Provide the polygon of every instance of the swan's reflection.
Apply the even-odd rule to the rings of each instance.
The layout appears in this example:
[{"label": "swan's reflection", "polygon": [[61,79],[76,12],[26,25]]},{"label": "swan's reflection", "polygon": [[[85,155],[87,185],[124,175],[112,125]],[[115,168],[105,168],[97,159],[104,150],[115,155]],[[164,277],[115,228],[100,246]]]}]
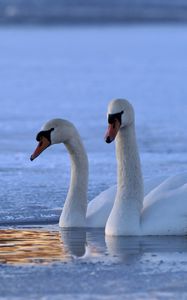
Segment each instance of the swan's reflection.
[{"label": "swan's reflection", "polygon": [[[177,253],[187,253],[187,237],[167,236],[152,236],[130,237],[113,237],[105,236],[106,245],[110,256],[116,257],[120,260],[126,262],[133,262],[141,259],[143,255],[148,254],[155,254],[159,257],[164,254]],[[187,261],[187,256],[186,259]]]},{"label": "swan's reflection", "polygon": [[104,235],[104,231],[103,231],[96,229],[91,229],[89,230],[85,228],[74,229],[70,228],[66,228],[64,229],[60,229],[61,233],[62,243],[65,250],[68,254],[78,258],[91,258],[100,256],[105,255],[106,246],[105,243]]},{"label": "swan's reflection", "polygon": [[69,228],[62,228],[60,229],[62,242],[65,252],[71,255],[76,257],[80,257],[84,256],[86,249],[86,229],[82,228],[69,229]]},{"label": "swan's reflection", "polygon": [[[62,243],[66,252],[76,257],[81,257],[85,259],[93,259],[96,257],[102,261],[104,259],[110,262],[117,261],[128,263],[133,263],[141,260],[142,257],[146,254],[152,254],[157,256],[158,258],[162,255],[173,253],[187,253],[187,237],[159,236],[133,237],[111,237],[105,236],[104,231],[99,229],[78,229],[63,229],[61,235],[62,239]],[[187,255],[186,260],[187,262]]]},{"label": "swan's reflection", "polygon": [[97,261],[112,263],[118,261],[132,264],[140,260],[148,254],[159,257],[163,256],[172,257],[171,253],[183,253],[183,261],[187,262],[187,237],[165,237],[111,237],[105,236],[104,231],[99,229],[62,229],[59,231],[48,230],[43,228],[44,229],[10,229],[0,230],[0,263],[15,264],[26,264],[30,263],[39,264],[64,261],[69,261],[73,259],[83,259],[91,261],[97,259]]},{"label": "swan's reflection", "polygon": [[142,251],[141,250],[141,243],[139,237],[112,237],[106,236],[105,239],[108,252],[111,257],[115,257],[121,260],[122,261],[131,263],[135,260],[136,262],[139,258],[140,259]]}]

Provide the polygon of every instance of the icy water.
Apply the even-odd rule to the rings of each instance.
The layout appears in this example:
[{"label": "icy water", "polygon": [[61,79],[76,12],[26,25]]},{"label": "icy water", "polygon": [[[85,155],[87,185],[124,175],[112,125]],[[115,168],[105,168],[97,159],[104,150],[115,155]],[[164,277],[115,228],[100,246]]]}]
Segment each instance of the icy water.
[{"label": "icy water", "polygon": [[0,283],[0,297],[23,299],[28,295],[32,299],[62,299],[63,295],[68,299],[74,299],[76,293],[78,299],[130,299],[185,299],[187,295],[186,279],[187,254],[185,237],[181,238],[105,239],[103,231],[90,231],[70,234],[59,232],[57,224],[67,191],[70,173],[69,157],[63,145],[54,146],[48,149],[35,161],[31,163],[29,158],[36,145],[35,137],[42,124],[54,117],[66,118],[77,126],[88,153],[90,167],[89,190],[89,200],[103,190],[116,182],[116,167],[114,145],[106,145],[103,138],[107,125],[106,118],[107,103],[111,98],[120,97],[129,99],[135,108],[137,133],[144,177],[167,176],[186,171],[187,167],[187,121],[186,117],[187,105],[187,86],[185,81],[187,72],[186,54],[187,50],[187,26],[150,26],[72,27],[0,27],[0,99],[1,103],[0,116],[1,137],[0,158],[0,197],[1,201],[0,222],[2,228],[0,242]]}]

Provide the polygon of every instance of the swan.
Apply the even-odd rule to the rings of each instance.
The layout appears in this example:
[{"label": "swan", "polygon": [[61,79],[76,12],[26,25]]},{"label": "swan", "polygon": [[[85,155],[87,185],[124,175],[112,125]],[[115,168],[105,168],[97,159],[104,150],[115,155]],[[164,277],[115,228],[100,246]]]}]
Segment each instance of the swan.
[{"label": "swan", "polygon": [[115,200],[105,227],[105,234],[109,236],[130,236],[153,235],[187,235],[187,174],[185,173],[173,176],[159,183],[158,186],[152,186],[152,191],[151,189],[144,199],[144,188],[139,155],[136,139],[134,110],[131,104],[126,99],[115,99],[110,102],[108,108],[108,129],[105,138],[106,142],[110,143],[115,140],[117,163],[117,190]]},{"label": "swan", "polygon": [[87,205],[88,174],[88,160],[86,152],[80,136],[77,130],[73,124],[67,120],[61,119],[52,119],[43,125],[36,137],[36,139],[39,143],[30,158],[32,161],[38,157],[45,149],[54,144],[63,143],[69,153],[71,161],[71,175],[69,188],[59,222],[59,226],[63,228],[70,227],[93,227],[104,228],[113,204],[115,198],[116,186],[111,187],[97,196]]}]

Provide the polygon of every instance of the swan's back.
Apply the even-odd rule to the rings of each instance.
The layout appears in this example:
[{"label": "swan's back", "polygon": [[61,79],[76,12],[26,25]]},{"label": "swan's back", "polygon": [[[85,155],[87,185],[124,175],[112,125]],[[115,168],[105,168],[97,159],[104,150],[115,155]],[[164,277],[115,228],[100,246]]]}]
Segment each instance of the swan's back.
[{"label": "swan's back", "polygon": [[[187,234],[187,173],[183,173],[163,180],[164,177],[157,177],[153,179],[145,181],[145,195],[142,214],[141,217],[141,229],[142,235],[183,235]],[[87,227],[99,227],[104,228],[111,210],[113,206],[116,192],[116,184],[100,194],[89,203],[87,211],[86,222]]]},{"label": "swan's back", "polygon": [[143,235],[183,235],[187,234],[187,173],[183,173],[170,178],[166,180],[154,189],[145,197],[144,201],[144,205],[141,218],[142,232]]},{"label": "swan's back", "polygon": [[[89,227],[93,227],[104,228],[106,224],[108,218],[113,206],[116,194],[117,189],[117,185],[114,185],[101,193],[91,201],[89,203],[87,209],[86,222],[86,226]],[[163,177],[158,177],[151,179],[146,180],[144,184],[145,188],[144,187],[145,195],[145,196],[153,189],[161,183],[165,178],[165,177],[161,176]]]},{"label": "swan's back", "polygon": [[86,223],[87,227],[93,227],[104,228],[106,224],[109,215],[113,206],[116,192],[116,185],[115,185],[102,192],[96,197],[88,204],[86,219]]}]

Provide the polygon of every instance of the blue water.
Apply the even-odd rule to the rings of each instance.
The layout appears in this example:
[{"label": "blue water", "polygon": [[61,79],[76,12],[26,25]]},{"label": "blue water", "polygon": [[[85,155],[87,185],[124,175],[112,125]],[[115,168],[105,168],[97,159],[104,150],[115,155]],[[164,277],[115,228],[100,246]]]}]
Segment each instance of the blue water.
[{"label": "blue water", "polygon": [[[67,192],[70,174],[70,164],[68,155],[63,145],[56,145],[47,149],[35,162],[30,162],[29,158],[36,146],[35,136],[44,122],[52,118],[61,117],[72,121],[78,129],[88,153],[90,167],[89,190],[89,200],[106,188],[116,183],[116,165],[114,144],[106,144],[103,138],[107,125],[106,114],[108,102],[113,98],[120,97],[129,99],[135,108],[137,135],[144,177],[151,179],[159,175],[170,176],[187,170],[187,117],[187,87],[186,83],[187,67],[186,55],[187,51],[187,26],[161,25],[135,26],[81,27],[0,27],[0,138],[1,142],[0,153],[0,225],[7,230],[0,231],[0,297],[7,300],[30,299],[44,300],[75,299],[113,299],[187,299],[186,280],[187,263],[186,248],[186,237],[111,238],[105,237],[103,231],[84,231],[80,233],[63,230],[59,231],[57,223]],[[55,264],[39,265],[47,259],[55,261],[53,256],[57,246],[60,257]],[[32,231],[34,225],[33,240],[29,239],[28,229]],[[36,265],[27,264],[28,260],[35,261]],[[14,265],[8,265],[13,256]],[[20,232],[16,232],[18,225]],[[19,265],[20,258],[23,265]]]},{"label": "blue water", "polygon": [[1,299],[6,300],[41,299],[51,299],[55,300],[66,299],[70,300],[77,299],[84,300],[95,299],[99,300],[108,299],[112,300],[117,299],[123,300],[126,299],[165,299],[186,299],[187,294],[186,281],[187,264],[186,245],[186,237],[108,237],[104,236],[104,232],[100,230],[77,230],[63,229],[58,232],[58,228],[53,228],[45,227],[45,229],[31,229],[0,231],[0,287]]}]

